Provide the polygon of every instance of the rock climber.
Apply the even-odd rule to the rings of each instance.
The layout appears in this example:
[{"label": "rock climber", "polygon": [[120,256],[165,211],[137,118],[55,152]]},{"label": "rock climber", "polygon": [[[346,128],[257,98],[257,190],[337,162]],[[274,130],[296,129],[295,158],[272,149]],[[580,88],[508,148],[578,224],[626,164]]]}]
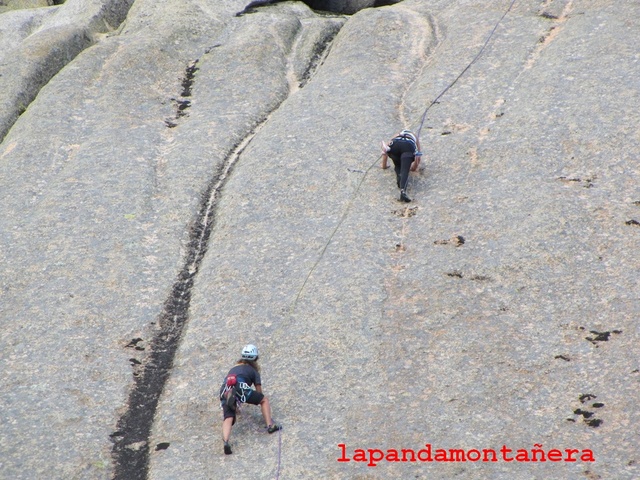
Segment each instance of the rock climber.
[{"label": "rock climber", "polygon": [[400,189],[400,201],[407,202],[412,202],[405,191],[408,183],[409,171],[416,171],[419,165],[422,154],[420,150],[420,144],[415,134],[409,130],[403,130],[392,138],[388,145],[383,141],[382,144],[382,169],[388,168],[388,156],[393,160],[396,176],[397,184]]},{"label": "rock climber", "polygon": [[282,428],[272,421],[270,405],[268,399],[262,392],[260,369],[258,365],[258,350],[255,345],[249,344],[242,348],[241,357],[228,373],[220,390],[220,398],[223,411],[223,421],[222,432],[224,447],[224,453],[228,455],[232,453],[231,447],[229,443],[232,427],[235,423],[238,405],[244,403],[255,405],[260,405],[262,414],[266,423],[268,433],[274,433]]}]

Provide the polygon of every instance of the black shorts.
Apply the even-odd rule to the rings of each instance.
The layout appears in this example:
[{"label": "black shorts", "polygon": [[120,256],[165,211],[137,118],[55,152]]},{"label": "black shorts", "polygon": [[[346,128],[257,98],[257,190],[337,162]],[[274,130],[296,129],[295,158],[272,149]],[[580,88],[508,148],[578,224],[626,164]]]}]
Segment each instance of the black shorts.
[{"label": "black shorts", "polygon": [[415,154],[416,149],[416,145],[412,141],[404,139],[399,139],[395,138],[397,139],[393,139],[389,145],[390,148],[388,154],[395,162],[399,162],[402,154],[407,153]]},{"label": "black shorts", "polygon": [[[246,399],[246,403],[254,405],[259,405],[262,401],[265,395],[255,390],[251,390],[251,392],[247,397],[245,393]],[[223,410],[223,419],[230,418],[234,418],[233,425],[235,423],[236,412],[228,407],[225,402],[221,402]]]}]

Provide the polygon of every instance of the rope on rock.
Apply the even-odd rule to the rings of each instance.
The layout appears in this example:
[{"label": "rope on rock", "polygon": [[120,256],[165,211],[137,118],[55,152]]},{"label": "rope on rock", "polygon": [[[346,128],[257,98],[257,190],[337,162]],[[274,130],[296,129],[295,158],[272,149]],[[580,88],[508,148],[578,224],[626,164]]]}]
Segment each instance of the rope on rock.
[{"label": "rope on rock", "polygon": [[[310,270],[299,290],[289,310],[289,315],[292,315],[306,285],[311,276],[316,269],[338,230],[343,223],[354,202],[365,179],[372,168],[381,159],[381,154],[364,172],[351,197],[343,214],[333,230],[330,236]],[[477,54],[472,60],[450,84],[427,106],[422,115],[418,130],[416,136],[419,139],[422,128],[426,119],[426,116],[431,107],[436,104],[443,95],[456,84],[458,80],[462,77],[481,56],[501,22],[512,9],[517,0],[512,0],[508,8],[497,22],[490,33],[483,45]],[[280,475],[282,451],[281,440],[281,429],[278,433],[278,442],[277,465],[275,479],[279,480]]]},{"label": "rope on rock", "polygon": [[276,473],[275,480],[279,480],[280,475],[281,459],[281,437],[282,427],[278,432],[278,457]]},{"label": "rope on rock", "polygon": [[477,54],[473,59],[461,72],[432,102],[427,106],[421,118],[421,121],[416,136],[419,140],[421,131],[425,121],[427,113],[432,106],[437,103],[444,94],[457,83],[457,82],[481,56],[498,27],[502,21],[511,10],[514,5],[516,0],[512,0],[508,8],[497,22],[481,48]]},{"label": "rope on rock", "polygon": [[[317,267],[336,233],[344,221],[353,203],[359,192],[361,186],[370,171],[383,155],[381,154],[366,170],[362,176],[344,212],[312,267],[307,275],[294,300],[290,308],[289,314],[292,314],[305,287],[309,279]],[[461,72],[426,108],[422,115],[421,120],[416,136],[419,140],[420,133],[426,118],[427,113],[434,104],[438,103],[439,99],[450,89],[454,86],[457,82],[481,56],[501,22],[512,9],[517,0],[511,0],[510,4],[493,28],[480,50],[467,66]]]}]

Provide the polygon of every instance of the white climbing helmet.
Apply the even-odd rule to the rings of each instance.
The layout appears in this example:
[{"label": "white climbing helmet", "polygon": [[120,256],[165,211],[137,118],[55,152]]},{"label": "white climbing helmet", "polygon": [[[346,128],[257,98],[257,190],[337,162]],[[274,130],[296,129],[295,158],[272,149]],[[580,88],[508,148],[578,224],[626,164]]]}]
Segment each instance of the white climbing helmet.
[{"label": "white climbing helmet", "polygon": [[250,344],[243,346],[241,358],[245,360],[247,360],[254,361],[258,359],[258,350],[256,346],[251,344]]},{"label": "white climbing helmet", "polygon": [[413,132],[409,130],[403,130],[400,132],[400,136],[404,136],[408,137],[414,141],[415,142],[417,141],[415,136]]}]

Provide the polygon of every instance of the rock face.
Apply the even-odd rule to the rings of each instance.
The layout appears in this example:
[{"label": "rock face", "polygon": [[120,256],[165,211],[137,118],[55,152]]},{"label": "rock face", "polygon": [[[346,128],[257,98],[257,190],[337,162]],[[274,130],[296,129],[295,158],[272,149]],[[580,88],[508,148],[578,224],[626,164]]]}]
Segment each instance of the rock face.
[{"label": "rock face", "polygon": [[[237,17],[248,1],[67,0],[64,4],[0,13],[0,172],[0,358],[4,375],[0,387],[0,478],[455,478],[639,478],[635,413],[638,396],[638,249],[640,245],[640,166],[637,3],[606,0],[559,0],[504,2],[407,1],[375,9],[356,4],[353,16],[315,12],[301,2],[278,2]],[[232,435],[234,456],[222,455],[217,389],[245,342],[259,345],[265,390],[283,433],[266,435],[258,408],[245,405]],[[405,127],[419,128],[424,110],[435,100],[420,131],[425,160],[409,181],[413,204],[399,204],[393,173],[379,169],[379,142]],[[391,449],[423,449],[430,444],[434,461],[368,461]],[[544,450],[547,461],[507,461],[520,450]],[[477,460],[475,450],[496,450],[497,462]],[[436,449],[444,449],[453,461],[435,461]]]},{"label": "rock face", "polygon": [[52,0],[5,0],[0,3],[0,14],[10,10],[30,9],[50,6],[55,4]]}]

